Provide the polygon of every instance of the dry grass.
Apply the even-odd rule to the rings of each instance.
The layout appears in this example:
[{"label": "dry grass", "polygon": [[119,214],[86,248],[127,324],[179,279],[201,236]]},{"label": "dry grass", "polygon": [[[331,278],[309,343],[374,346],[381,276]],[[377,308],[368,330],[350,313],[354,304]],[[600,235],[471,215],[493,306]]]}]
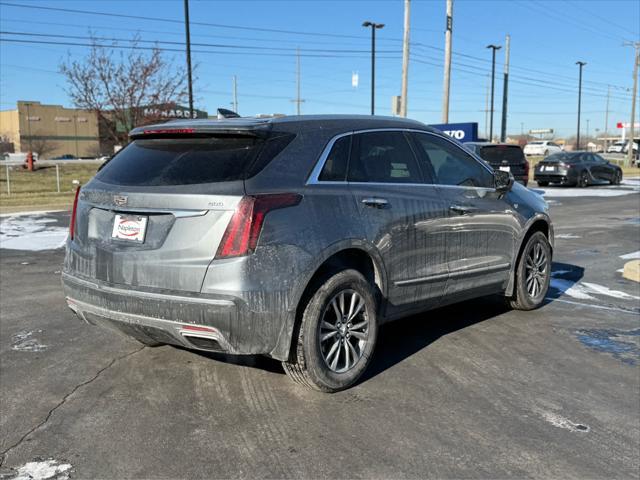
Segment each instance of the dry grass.
[{"label": "dry grass", "polygon": [[7,165],[0,165],[0,212],[5,213],[23,210],[67,208],[71,204],[75,190],[73,180],[78,180],[82,185],[97,173],[98,164],[64,164],[59,166],[60,180],[60,193],[57,192],[56,171],[56,166],[44,166],[31,173],[20,166],[9,166],[9,185],[11,193],[8,193],[7,178]]}]

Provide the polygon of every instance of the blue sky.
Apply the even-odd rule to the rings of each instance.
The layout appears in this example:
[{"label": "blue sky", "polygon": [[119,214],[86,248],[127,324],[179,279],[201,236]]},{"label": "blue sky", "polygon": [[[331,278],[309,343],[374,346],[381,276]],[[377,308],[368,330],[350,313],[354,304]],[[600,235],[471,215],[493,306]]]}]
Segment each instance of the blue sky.
[{"label": "blue sky", "polygon": [[[369,113],[370,94],[370,30],[360,26],[365,19],[386,24],[378,34],[377,51],[376,98],[377,114],[390,114],[392,96],[400,93],[402,54],[403,1],[298,0],[284,1],[190,1],[192,43],[275,48],[271,50],[194,46],[193,60],[200,65],[195,90],[196,106],[213,113],[218,106],[230,107],[233,75],[238,77],[239,112],[244,115],[275,112],[295,114],[295,48],[301,48],[303,113]],[[455,0],[450,122],[477,121],[484,133],[487,89],[491,65],[488,44],[504,45],[505,34],[511,34],[511,60],[508,131],[513,134],[537,128],[554,128],[560,137],[575,134],[577,94],[577,60],[585,61],[583,100],[583,135],[589,122],[590,133],[604,129],[607,88],[611,85],[609,131],[615,131],[616,121],[630,121],[633,49],[622,45],[624,41],[640,41],[640,1],[586,0]],[[143,40],[183,42],[183,0],[100,0],[56,1],[0,0],[0,25],[2,32],[86,36],[90,29],[98,36],[128,40],[137,33]],[[68,53],[81,59],[87,47],[0,42],[0,109],[14,108],[18,99],[71,106],[65,91],[64,77],[57,73],[59,63]],[[445,0],[412,1],[412,57],[409,73],[409,117],[429,123],[439,123],[441,116],[445,11]],[[503,49],[497,54],[494,132],[500,129],[503,57]],[[143,17],[137,19],[19,7],[8,4],[120,14]],[[1,39],[41,40],[83,42],[49,37],[24,37],[3,33]],[[179,69],[185,64],[181,53],[166,52]],[[359,87],[351,87],[352,72],[359,73]]]}]

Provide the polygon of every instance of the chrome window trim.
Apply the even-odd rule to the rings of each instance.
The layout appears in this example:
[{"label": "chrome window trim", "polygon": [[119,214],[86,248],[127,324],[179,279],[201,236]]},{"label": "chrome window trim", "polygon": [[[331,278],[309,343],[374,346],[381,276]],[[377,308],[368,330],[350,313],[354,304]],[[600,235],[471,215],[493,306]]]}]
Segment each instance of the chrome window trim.
[{"label": "chrome window trim", "polygon": [[480,187],[426,183],[398,183],[376,182],[358,182],[338,181],[320,181],[319,177],[325,165],[327,159],[336,141],[346,136],[364,133],[383,132],[408,132],[425,134],[444,139],[461,150],[475,161],[486,170],[493,175],[493,170],[482,161],[479,161],[474,154],[444,134],[439,134],[425,130],[406,128],[381,128],[377,129],[371,129],[355,130],[339,134],[331,138],[323,150],[320,156],[306,182],[304,186],[315,185],[364,185],[387,186],[418,186],[422,187],[426,186],[442,188],[458,188],[476,190],[496,191],[493,187]]}]

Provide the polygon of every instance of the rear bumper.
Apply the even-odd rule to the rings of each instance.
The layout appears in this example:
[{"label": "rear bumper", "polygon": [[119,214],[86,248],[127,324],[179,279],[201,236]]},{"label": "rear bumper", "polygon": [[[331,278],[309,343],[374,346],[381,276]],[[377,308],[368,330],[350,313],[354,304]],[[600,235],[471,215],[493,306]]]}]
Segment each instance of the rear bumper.
[{"label": "rear bumper", "polygon": [[135,290],[84,279],[63,272],[62,279],[66,300],[70,308],[83,320],[90,324],[115,329],[127,335],[141,340],[171,344],[199,350],[224,352],[234,354],[269,354],[277,338],[272,339],[256,338],[250,319],[243,319],[241,313],[244,307],[239,299],[208,295],[187,296],[183,294]]},{"label": "rear bumper", "polygon": [[534,181],[539,181],[553,183],[568,184],[572,184],[576,183],[576,176],[564,171],[554,172],[534,173]]}]

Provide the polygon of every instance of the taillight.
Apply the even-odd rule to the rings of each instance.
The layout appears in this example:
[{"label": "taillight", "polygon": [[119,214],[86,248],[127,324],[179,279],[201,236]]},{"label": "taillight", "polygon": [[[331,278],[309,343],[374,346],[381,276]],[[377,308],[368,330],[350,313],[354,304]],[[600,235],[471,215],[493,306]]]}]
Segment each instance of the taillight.
[{"label": "taillight", "polygon": [[77,208],[78,199],[81,186],[78,186],[76,190],[72,209],[70,224],[70,228],[69,235],[71,240],[73,240],[74,239]]},{"label": "taillight", "polygon": [[524,163],[524,167],[527,180],[529,177],[530,166],[529,161],[525,159]]},{"label": "taillight", "polygon": [[228,225],[216,254],[216,259],[242,256],[252,253],[256,248],[266,214],[272,210],[294,206],[300,203],[302,196],[298,194],[286,193],[284,194],[269,194],[243,197]]}]

